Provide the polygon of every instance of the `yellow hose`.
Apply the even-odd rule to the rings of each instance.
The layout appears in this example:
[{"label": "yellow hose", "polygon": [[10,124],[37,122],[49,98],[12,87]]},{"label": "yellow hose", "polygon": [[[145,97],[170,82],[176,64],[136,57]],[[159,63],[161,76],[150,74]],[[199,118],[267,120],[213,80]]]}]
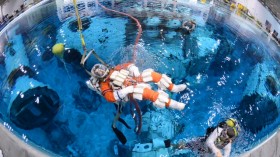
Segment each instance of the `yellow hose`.
[{"label": "yellow hose", "polygon": [[77,6],[77,4],[76,0],[73,0],[73,2],[74,6],[77,19],[78,25],[78,30],[80,34],[80,37],[84,52],[80,63],[82,64],[84,63],[83,61],[87,53],[86,45],[83,34],[82,33],[82,22],[80,17],[79,14]]}]

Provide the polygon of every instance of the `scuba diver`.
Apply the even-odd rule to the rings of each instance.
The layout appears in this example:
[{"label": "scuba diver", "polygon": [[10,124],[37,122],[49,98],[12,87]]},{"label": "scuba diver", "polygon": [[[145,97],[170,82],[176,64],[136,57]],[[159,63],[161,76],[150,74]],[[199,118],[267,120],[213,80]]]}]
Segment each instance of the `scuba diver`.
[{"label": "scuba diver", "polygon": [[188,34],[192,32],[192,30],[193,32],[196,26],[196,23],[195,22],[191,20],[192,21],[187,21],[183,22],[182,27],[184,32]]},{"label": "scuba diver", "polygon": [[[206,135],[202,137],[199,137],[192,141],[188,142],[186,142],[182,141],[177,144],[170,144],[176,149],[189,149],[193,151],[197,152],[203,156],[207,154],[213,154],[217,157],[229,157],[231,151],[232,143],[237,137],[240,131],[240,127],[236,119],[232,118],[228,118],[228,119],[224,121],[219,123],[216,127],[211,127],[207,128]],[[222,150],[224,151],[224,155],[222,155]]]},{"label": "scuba diver", "polygon": [[[155,106],[159,108],[170,108],[178,110],[183,110],[186,104],[170,99],[168,95],[162,90],[168,90],[172,92],[179,92],[184,90],[187,86],[183,84],[176,85],[171,82],[171,78],[164,74],[157,73],[152,69],[146,69],[140,74],[138,67],[131,63],[126,63],[117,66],[111,69],[106,66],[102,64],[95,64],[91,70],[91,76],[90,80],[86,82],[89,88],[97,92],[104,97],[107,101],[115,103],[120,101],[125,102],[129,101],[128,97],[129,93],[134,99],[141,100],[148,100],[152,101]],[[150,84],[146,84],[150,82],[156,83],[161,90],[158,92],[152,90]]]}]

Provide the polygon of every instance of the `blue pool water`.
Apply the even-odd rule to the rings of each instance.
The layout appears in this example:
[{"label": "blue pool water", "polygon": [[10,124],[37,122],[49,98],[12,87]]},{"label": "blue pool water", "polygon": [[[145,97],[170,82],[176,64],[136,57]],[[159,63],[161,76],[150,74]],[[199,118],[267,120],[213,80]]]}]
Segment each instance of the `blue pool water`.
[{"label": "blue pool water", "polygon": [[[272,47],[268,47],[260,32],[254,36],[247,36],[233,27],[213,21],[201,22],[201,17],[194,14],[193,18],[198,22],[197,28],[190,34],[184,34],[181,29],[167,27],[168,20],[160,17],[153,22],[160,23],[160,26],[151,26],[147,18],[139,18],[143,28],[142,38],[139,43],[136,64],[141,71],[148,68],[152,68],[173,78],[174,83],[188,83],[188,89],[178,94],[172,94],[171,97],[187,104],[186,108],[182,111],[167,110],[173,121],[181,127],[172,140],[175,141],[184,138],[188,140],[205,134],[207,127],[215,125],[227,117],[231,116],[237,118],[240,122],[242,131],[234,144],[233,157],[252,148],[260,140],[277,128],[280,122],[278,113],[279,109],[279,59],[276,53],[279,49]],[[115,109],[114,105],[107,102],[97,94],[86,87],[85,82],[89,77],[83,68],[76,64],[64,62],[50,53],[51,47],[56,43],[64,43],[66,48],[73,48],[82,53],[82,48],[78,32],[72,31],[70,25],[75,19],[69,19],[64,22],[60,22],[57,16],[51,16],[30,30],[9,37],[9,41],[14,41],[11,47],[16,51],[20,51],[23,43],[31,69],[36,72],[34,78],[57,92],[61,105],[55,117],[48,123],[30,130],[21,129],[11,122],[7,113],[13,89],[7,86],[7,73],[5,59],[1,60],[0,68],[1,92],[0,108],[1,118],[20,134],[26,142],[33,142],[47,149],[64,156],[104,156],[115,156],[113,149],[114,144],[118,141],[111,128],[111,124],[114,117]],[[131,60],[133,46],[137,31],[136,24],[126,17],[102,14],[97,16],[88,18],[90,24],[83,32],[88,50],[94,49],[102,59],[111,65],[117,65]],[[145,142],[146,138],[143,134],[137,137],[133,130],[126,129],[123,125],[118,125],[130,142]],[[134,127],[134,123],[129,112],[129,105],[127,105],[122,116],[130,126]],[[150,102],[140,102],[143,114],[151,110],[155,110]],[[92,57],[86,66],[88,70],[97,60]],[[6,45],[5,54],[12,54],[12,49]]]}]

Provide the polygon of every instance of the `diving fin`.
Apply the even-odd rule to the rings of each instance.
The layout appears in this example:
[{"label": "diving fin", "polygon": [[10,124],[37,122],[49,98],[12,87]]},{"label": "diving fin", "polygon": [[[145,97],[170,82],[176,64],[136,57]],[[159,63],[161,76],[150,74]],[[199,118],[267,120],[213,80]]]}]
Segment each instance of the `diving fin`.
[{"label": "diving fin", "polygon": [[112,124],[112,128],[117,137],[123,145],[124,144],[127,142],[127,140],[123,133],[115,127],[114,128]]}]

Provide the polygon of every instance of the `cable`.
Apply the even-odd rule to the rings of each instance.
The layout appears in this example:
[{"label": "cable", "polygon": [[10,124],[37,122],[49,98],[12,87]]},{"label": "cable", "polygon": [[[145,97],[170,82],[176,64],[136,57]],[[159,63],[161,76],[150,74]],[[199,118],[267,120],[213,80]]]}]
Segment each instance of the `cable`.
[{"label": "cable", "polygon": [[[133,58],[132,62],[134,63],[136,62],[137,50],[137,46],[142,34],[142,28],[140,22],[134,17],[133,16],[122,12],[107,8],[101,4],[100,4],[98,0],[97,1],[98,5],[99,5],[105,10],[113,12],[130,17],[132,19],[137,23],[138,31],[137,37],[136,37],[133,50]],[[142,115],[141,110],[139,105],[132,96],[131,94],[129,97],[131,103],[133,103],[137,113],[138,117],[138,120],[137,118],[133,116],[133,119],[135,120],[136,128],[135,132],[138,134],[140,134],[142,126]],[[133,113],[131,114],[133,115]]]},{"label": "cable", "polygon": [[137,18],[136,18],[129,14],[118,11],[111,9],[108,8],[99,3],[99,1],[97,0],[98,5],[99,5],[105,10],[117,13],[122,15],[127,16],[134,20],[137,23],[138,31],[137,37],[136,37],[133,50],[133,61],[131,62],[135,63],[136,62],[137,52],[137,46],[142,34],[142,27],[140,23]]},{"label": "cable", "polygon": [[80,17],[79,14],[77,6],[77,4],[76,0],[73,0],[74,7],[75,9],[75,13],[77,18],[78,26],[78,30],[80,34],[80,37],[82,45],[84,51],[81,61],[82,66],[84,64],[82,64],[84,61],[84,59],[86,55],[87,51],[85,42],[84,37],[82,33],[82,22]]}]

